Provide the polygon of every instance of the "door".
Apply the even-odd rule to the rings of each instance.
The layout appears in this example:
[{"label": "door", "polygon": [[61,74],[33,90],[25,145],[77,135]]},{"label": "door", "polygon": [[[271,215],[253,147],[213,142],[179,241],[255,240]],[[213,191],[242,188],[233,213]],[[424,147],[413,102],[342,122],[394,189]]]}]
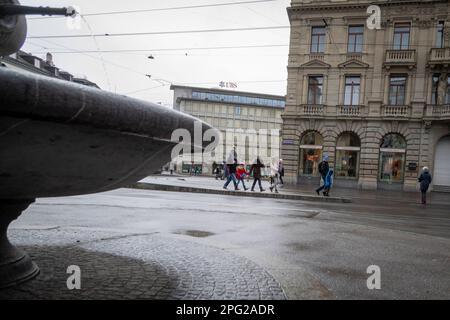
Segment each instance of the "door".
[{"label": "door", "polygon": [[436,152],[434,170],[434,184],[437,186],[450,187],[450,136],[447,136],[439,141],[436,147]]}]

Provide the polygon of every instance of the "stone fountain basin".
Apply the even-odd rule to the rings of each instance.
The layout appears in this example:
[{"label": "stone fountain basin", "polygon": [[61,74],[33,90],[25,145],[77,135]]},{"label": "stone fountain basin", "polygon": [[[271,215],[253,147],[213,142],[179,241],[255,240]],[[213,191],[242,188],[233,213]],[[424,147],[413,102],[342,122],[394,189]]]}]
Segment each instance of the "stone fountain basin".
[{"label": "stone fountain basin", "polygon": [[[100,192],[115,189],[140,180],[159,169],[169,161],[174,144],[171,140],[172,132],[179,128],[187,129],[194,138],[194,122],[200,120],[165,107],[65,81],[0,67],[0,199],[33,199],[41,197],[67,196]],[[202,132],[212,128],[208,124],[202,123]]]},{"label": "stone fountain basin", "polygon": [[[171,141],[173,130],[187,129],[193,138],[211,128],[197,119],[165,107],[65,81],[0,67],[0,288],[14,286],[34,278],[39,274],[39,269],[27,254],[10,243],[7,237],[7,230],[10,222],[16,219],[36,198],[66,196],[95,193],[115,189],[138,181],[159,169],[171,159],[171,151],[176,142]],[[193,146],[194,151],[201,150],[202,146]]]}]

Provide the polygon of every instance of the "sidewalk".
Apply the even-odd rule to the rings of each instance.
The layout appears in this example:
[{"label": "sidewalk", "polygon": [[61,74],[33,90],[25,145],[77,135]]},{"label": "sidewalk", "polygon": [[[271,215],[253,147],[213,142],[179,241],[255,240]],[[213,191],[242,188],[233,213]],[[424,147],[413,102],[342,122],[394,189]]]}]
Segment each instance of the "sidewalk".
[{"label": "sidewalk", "polygon": [[147,177],[131,187],[137,189],[154,190],[178,192],[201,193],[247,197],[270,198],[291,200],[314,201],[318,201],[336,203],[348,203],[352,201],[347,198],[337,196],[325,197],[320,197],[313,193],[307,193],[282,187],[279,187],[279,193],[271,192],[269,188],[270,185],[268,181],[261,181],[265,192],[260,192],[257,185],[254,192],[250,191],[254,179],[249,180],[249,182],[245,181],[246,187],[250,189],[245,192],[240,184],[240,191],[234,191],[234,187],[231,182],[227,190],[222,189],[225,181],[221,180],[217,180],[213,177],[197,176],[171,176],[165,174]]},{"label": "sidewalk", "polygon": [[[271,193],[269,189],[269,182],[263,180],[263,188],[267,190],[261,193],[258,186],[255,192],[247,191],[235,191],[231,182],[227,190],[222,189],[225,181],[220,180],[216,180],[212,177],[198,176],[172,176],[163,174],[163,175],[150,176],[131,187],[141,189],[181,192],[200,193],[240,196],[272,198],[279,199],[330,202],[344,203],[359,202],[378,204],[388,201],[392,202],[409,204],[414,203],[420,203],[420,194],[412,192],[386,191],[366,191],[354,189],[336,188],[332,189],[331,197],[317,196],[314,190],[316,186],[308,185],[289,185],[279,188],[279,194]],[[430,204],[435,205],[450,206],[450,194],[446,193],[429,193],[428,198]],[[246,184],[247,188],[251,188],[253,181],[251,180]]]}]

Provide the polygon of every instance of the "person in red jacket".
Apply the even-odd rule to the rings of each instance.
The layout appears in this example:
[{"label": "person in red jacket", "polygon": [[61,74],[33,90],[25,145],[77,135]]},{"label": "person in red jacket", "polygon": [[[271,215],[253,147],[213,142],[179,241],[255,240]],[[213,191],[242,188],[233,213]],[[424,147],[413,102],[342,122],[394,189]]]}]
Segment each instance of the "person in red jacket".
[{"label": "person in red jacket", "polygon": [[236,172],[237,180],[237,186],[239,186],[239,183],[242,182],[243,187],[246,192],[248,189],[245,185],[244,178],[245,180],[245,177],[249,175],[249,174],[245,168],[245,164],[244,163],[240,163],[240,164],[237,168]]}]

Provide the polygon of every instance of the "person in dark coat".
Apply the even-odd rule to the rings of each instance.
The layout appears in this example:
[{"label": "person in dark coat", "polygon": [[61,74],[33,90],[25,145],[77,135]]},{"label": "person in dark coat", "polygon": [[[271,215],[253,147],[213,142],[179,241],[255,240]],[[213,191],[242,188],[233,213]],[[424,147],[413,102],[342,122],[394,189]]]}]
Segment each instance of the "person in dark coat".
[{"label": "person in dark coat", "polygon": [[420,189],[422,196],[422,204],[426,205],[425,204],[427,203],[427,199],[426,198],[427,192],[432,181],[432,178],[430,173],[429,172],[429,168],[425,167],[424,167],[420,176],[418,179],[418,180],[420,183]]},{"label": "person in dark coat", "polygon": [[328,161],[329,159],[328,155],[325,155],[322,162],[319,164],[318,169],[322,179],[324,183],[324,185],[320,186],[316,191],[317,194],[320,195],[320,191],[324,190],[325,188],[325,180],[329,172],[329,165]]},{"label": "person in dark coat", "polygon": [[279,179],[282,186],[284,185],[284,183],[283,178],[285,173],[284,168],[284,164],[283,159],[280,159],[279,162]]},{"label": "person in dark coat", "polygon": [[233,182],[235,189],[235,190],[239,190],[237,183],[236,175],[237,163],[237,159],[234,159],[233,163],[227,165],[228,167],[228,177],[226,182],[224,186],[223,185],[223,189],[227,189],[228,185],[232,182]]},{"label": "person in dark coat", "polygon": [[262,188],[261,177],[262,177],[261,173],[261,169],[265,167],[265,165],[261,162],[259,157],[257,157],[256,161],[251,167],[250,171],[250,175],[254,174],[253,175],[254,180],[252,186],[251,191],[255,191],[254,189],[256,185],[257,181],[259,183],[259,187],[261,192],[262,192],[266,191]]}]

